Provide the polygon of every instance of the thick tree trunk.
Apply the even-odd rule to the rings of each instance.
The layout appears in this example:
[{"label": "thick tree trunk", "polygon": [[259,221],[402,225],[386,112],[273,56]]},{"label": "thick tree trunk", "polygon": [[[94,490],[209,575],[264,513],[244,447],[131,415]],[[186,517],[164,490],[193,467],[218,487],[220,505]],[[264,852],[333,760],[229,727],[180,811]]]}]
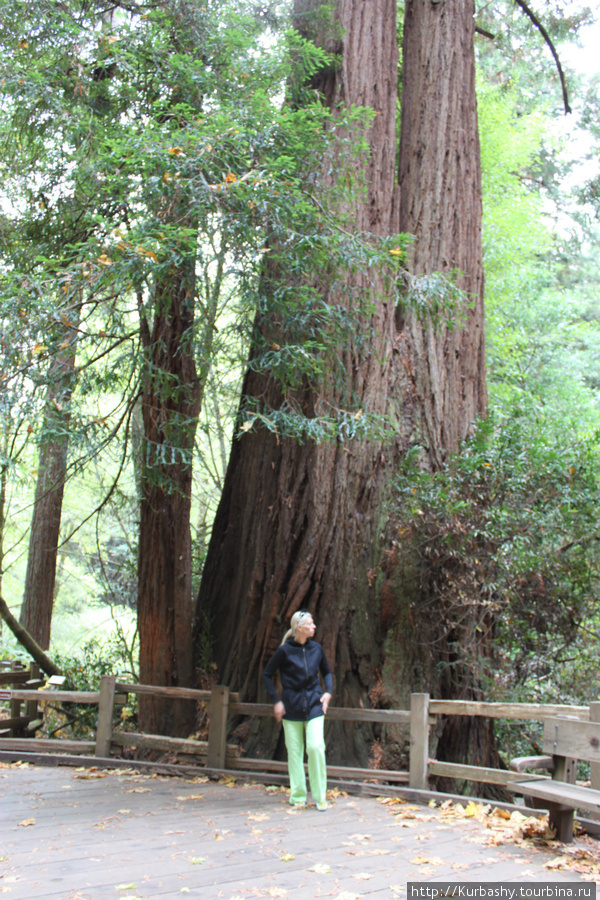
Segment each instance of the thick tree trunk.
[{"label": "thick tree trunk", "polygon": [[67,345],[58,355],[50,371],[46,402],[46,409],[42,431],[50,437],[43,437],[40,444],[36,488],[29,542],[24,592],[20,615],[20,623],[44,651],[49,648],[55,588],[57,558],[68,450],[69,406],[72,391],[80,310],[76,308],[71,317],[76,320],[64,324],[63,344]]},{"label": "thick tree trunk", "polygon": [[[142,318],[146,363],[142,402],[144,437],[142,445],[142,487],[138,569],[138,620],[140,640],[140,682],[156,685],[192,686],[194,682],[192,643],[193,604],[192,599],[192,564],[190,519],[193,448],[200,400],[193,345],[194,293],[194,258],[160,279],[155,292],[152,334]],[[194,730],[195,710],[193,703],[154,700],[144,697],[140,702],[140,729],[148,733],[186,735]]]},{"label": "thick tree trunk", "polygon": [[[435,654],[412,617],[413,604],[420,602],[414,556],[408,553],[401,569],[392,550],[387,554],[390,570],[382,589],[379,577],[393,476],[410,446],[419,446],[424,465],[434,468],[458,443],[485,407],[479,169],[473,72],[472,9],[469,0],[443,0],[438,4],[414,3],[444,11],[429,22],[409,9],[404,51],[403,118],[399,192],[394,167],[396,136],[396,70],[395,3],[387,0],[338,0],[329,39],[320,39],[339,63],[313,80],[333,110],[352,105],[370,107],[376,114],[367,136],[371,156],[361,165],[367,192],[353,201],[352,218],[358,229],[384,235],[406,230],[416,236],[410,264],[413,273],[465,271],[460,285],[473,296],[473,309],[463,304],[464,319],[435,332],[410,313],[399,316],[383,271],[373,273],[368,284],[364,275],[348,274],[346,284],[331,301],[351,303],[357,288],[368,288],[373,312],[361,322],[370,342],[366,352],[350,342],[339,349],[352,395],[371,413],[388,415],[398,430],[394,441],[354,441],[304,445],[263,432],[245,434],[235,441],[209,548],[199,596],[199,610],[211,624],[220,679],[252,700],[260,694],[260,671],[282,636],[285,620],[302,606],[311,610],[335,674],[335,704],[353,706],[376,704],[406,706],[409,692],[438,685]],[[349,728],[329,733],[329,758],[365,764],[374,734]],[[324,388],[297,398],[308,415],[344,406],[333,388]],[[278,387],[250,371],[243,392],[277,406]],[[311,13],[325,6],[316,2],[296,2],[298,22],[309,22]],[[265,752],[276,745],[276,730],[263,729],[262,743],[253,746]]]},{"label": "thick tree trunk", "polygon": [[[340,441],[302,444],[260,430],[235,440],[209,548],[199,598],[199,619],[210,621],[220,679],[252,700],[261,694],[261,671],[282,637],[284,623],[298,607],[309,607],[317,622],[319,635],[335,672],[335,703],[351,705],[368,704],[368,693],[378,661],[379,623],[368,575],[377,562],[383,497],[391,476],[395,450],[378,441]],[[332,111],[355,104],[378,111],[367,134],[371,157],[356,166],[365,169],[366,195],[357,198],[351,214],[358,230],[387,235],[392,229],[397,61],[394,0],[341,0],[332,32],[340,36],[325,43],[340,54],[339,68],[321,73],[311,84],[321,90]],[[394,299],[384,272],[373,272],[371,277],[347,274],[347,283],[334,294],[323,295],[330,304],[350,304],[358,289],[368,291],[373,313],[362,320],[363,332],[372,331],[373,343],[366,354],[350,341],[339,350],[345,369],[348,393],[373,414],[394,414],[398,356],[394,320]],[[316,415],[344,407],[344,401],[329,384],[298,397],[307,415]],[[275,408],[281,401],[278,385],[250,370],[243,386],[243,396],[259,397]],[[329,740],[330,754],[364,761],[371,747],[358,734]],[[295,12],[304,29],[318,3],[296,2]],[[265,735],[261,750],[266,752],[273,735]]]},{"label": "thick tree trunk", "polygon": [[[409,271],[418,277],[438,272],[455,277],[466,298],[438,327],[425,327],[415,314],[408,313],[399,324],[411,349],[416,407],[416,440],[421,449],[423,464],[434,471],[468,434],[474,421],[486,412],[485,381],[480,161],[475,90],[474,37],[474,10],[472,0],[442,0],[436,3],[408,0],[406,7],[403,42],[402,108],[399,161],[399,230],[415,236],[409,256]],[[462,607],[452,628],[440,586],[431,584],[431,575],[422,571],[405,539],[398,539],[397,565],[388,563],[390,578],[383,587],[390,627],[383,677],[390,698],[399,696],[393,685],[417,685],[447,699],[482,699],[481,663],[489,655],[493,626],[478,608]],[[438,737],[437,756],[442,759],[490,766],[498,762],[491,720],[447,718]],[[455,787],[447,782],[441,788]]]}]

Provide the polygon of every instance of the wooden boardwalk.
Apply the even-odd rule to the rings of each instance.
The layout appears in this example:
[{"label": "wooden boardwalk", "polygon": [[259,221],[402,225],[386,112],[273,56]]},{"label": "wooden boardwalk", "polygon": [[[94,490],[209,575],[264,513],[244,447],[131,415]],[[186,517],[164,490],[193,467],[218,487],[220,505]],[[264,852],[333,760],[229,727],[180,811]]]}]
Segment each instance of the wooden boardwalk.
[{"label": "wooden boardwalk", "polygon": [[548,868],[547,864],[562,854],[595,856],[597,844],[584,837],[568,847],[504,841],[501,832],[471,818],[457,818],[444,810],[385,802],[374,797],[334,795],[324,814],[311,807],[292,811],[281,788],[154,776],[121,770],[103,771],[0,765],[0,893],[11,900],[160,900],[187,896],[204,900],[274,897],[307,900],[325,897],[342,900],[404,898],[408,881],[466,882],[521,881],[563,883],[594,879],[593,875]]}]

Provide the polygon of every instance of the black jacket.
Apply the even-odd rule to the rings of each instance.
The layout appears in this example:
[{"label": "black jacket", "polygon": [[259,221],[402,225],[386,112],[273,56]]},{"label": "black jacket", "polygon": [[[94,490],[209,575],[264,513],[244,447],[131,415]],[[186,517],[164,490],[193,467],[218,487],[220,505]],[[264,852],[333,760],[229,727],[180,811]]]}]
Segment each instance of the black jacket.
[{"label": "black jacket", "polygon": [[323,649],[319,644],[310,638],[302,645],[291,638],[277,650],[265,668],[263,676],[270,698],[275,705],[280,699],[273,683],[273,677],[278,669],[280,673],[282,689],[281,699],[286,709],[284,718],[293,721],[305,721],[323,715],[320,699],[323,693],[319,677],[319,672],[323,677],[326,692],[332,694],[332,674]]}]

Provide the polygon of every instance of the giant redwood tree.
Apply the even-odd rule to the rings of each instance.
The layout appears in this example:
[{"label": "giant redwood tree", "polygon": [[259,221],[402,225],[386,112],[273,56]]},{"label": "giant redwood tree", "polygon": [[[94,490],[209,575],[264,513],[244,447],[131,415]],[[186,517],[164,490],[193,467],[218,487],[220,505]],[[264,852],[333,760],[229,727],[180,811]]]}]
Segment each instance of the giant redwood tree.
[{"label": "giant redwood tree", "polygon": [[[245,432],[234,442],[221,503],[216,517],[199,596],[200,619],[211,623],[220,678],[250,699],[259,695],[261,669],[281,638],[284,622],[299,607],[311,609],[335,674],[335,702],[339,705],[368,705],[376,692],[397,701],[416,685],[411,667],[391,664],[410,644],[405,607],[412,599],[398,595],[389,579],[382,594],[377,571],[384,549],[387,503],[396,468],[411,447],[419,447],[424,465],[432,467],[468,433],[471,423],[485,409],[481,242],[481,211],[474,74],[473,7],[470,0],[407,3],[399,171],[396,138],[397,78],[396,6],[393,0],[337,0],[330,18],[330,6],[313,0],[295,0],[296,26],[331,52],[331,65],[323,66],[311,82],[335,117],[352,106],[368,107],[375,114],[366,132],[368,157],[354,160],[355,176],[366,188],[355,193],[348,218],[356,231],[382,237],[401,231],[415,235],[404,286],[406,303],[399,305],[384,265],[366,272],[355,267],[333,286],[323,281],[323,298],[356,313],[358,328],[343,337],[329,374],[298,391],[293,400],[308,418],[342,410],[347,396],[363,414],[386,417],[393,433],[345,441],[342,434],[328,442],[299,441],[263,429]],[[458,276],[463,292],[451,314],[442,309],[440,322],[411,311],[417,276],[439,273]],[[274,409],[291,403],[276,379],[250,367],[245,379],[243,404],[256,397]],[[369,746],[356,735],[329,742],[333,752],[365,761]],[[255,343],[275,333],[267,311],[257,318]],[[336,168],[327,161],[319,176],[328,184]],[[343,396],[333,370],[343,366]],[[394,634],[396,646],[385,640],[386,633]]]}]

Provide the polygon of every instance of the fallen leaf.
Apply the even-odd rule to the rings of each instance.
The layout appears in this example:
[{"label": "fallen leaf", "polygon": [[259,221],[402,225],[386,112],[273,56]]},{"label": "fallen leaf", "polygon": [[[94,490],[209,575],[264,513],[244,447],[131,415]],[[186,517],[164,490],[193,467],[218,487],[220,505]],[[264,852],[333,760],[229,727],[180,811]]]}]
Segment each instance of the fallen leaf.
[{"label": "fallen leaf", "polygon": [[418,856],[409,862],[413,865],[443,865],[444,861],[437,857]]},{"label": "fallen leaf", "polygon": [[200,865],[204,863],[205,861],[205,857],[194,857],[190,859],[191,864],[196,865]]},{"label": "fallen leaf", "polygon": [[332,874],[332,870],[329,864],[322,863],[320,864],[316,864],[308,869],[308,871],[313,871],[318,874]]},{"label": "fallen leaf", "polygon": [[350,840],[362,841],[366,841],[371,840],[371,835],[369,834],[362,834],[356,833],[358,834],[354,834],[350,835]]},{"label": "fallen leaf", "polygon": [[352,876],[357,880],[364,881],[366,881],[372,879],[372,875],[368,873],[357,873]]},{"label": "fallen leaf", "polygon": [[191,795],[181,795],[176,798],[179,801],[198,800],[203,798],[205,794],[193,794]]},{"label": "fallen leaf", "polygon": [[129,890],[136,889],[136,885],[134,883],[130,883],[128,884],[123,884],[117,885],[115,886],[115,890],[121,891],[125,890]]},{"label": "fallen leaf", "polygon": [[254,821],[265,821],[270,819],[270,816],[264,813],[260,813],[258,814],[250,814],[248,815],[248,819]]},{"label": "fallen leaf", "polygon": [[19,826],[27,827],[28,826],[32,826],[36,824],[36,819],[34,818],[28,818],[18,823]]},{"label": "fallen leaf", "polygon": [[291,861],[295,859],[295,855],[290,853],[286,853],[281,857],[281,861],[287,862]]}]

